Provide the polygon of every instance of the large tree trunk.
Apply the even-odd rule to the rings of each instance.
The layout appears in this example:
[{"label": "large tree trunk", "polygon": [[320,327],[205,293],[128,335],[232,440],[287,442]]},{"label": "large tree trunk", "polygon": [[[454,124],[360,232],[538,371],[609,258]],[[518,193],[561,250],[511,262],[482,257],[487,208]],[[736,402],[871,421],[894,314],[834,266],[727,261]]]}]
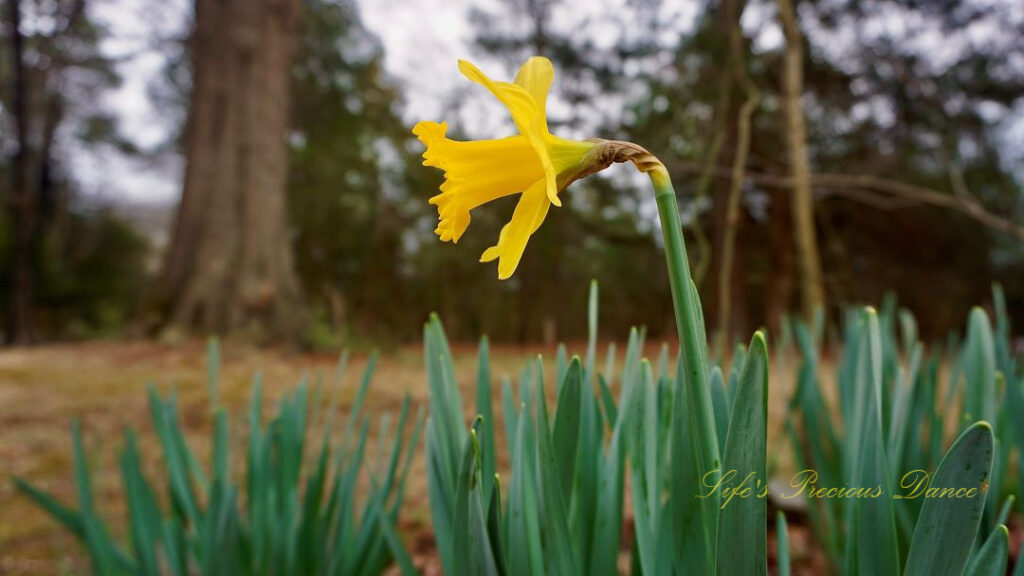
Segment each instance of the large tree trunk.
[{"label": "large tree trunk", "polygon": [[790,167],[793,182],[792,201],[793,220],[803,312],[808,320],[825,305],[825,292],[815,227],[805,124],[800,101],[803,90],[803,69],[804,61],[803,42],[792,0],[778,0],[779,16],[783,28],[786,44],[784,56],[782,80],[783,108],[787,133]]},{"label": "large tree trunk", "polygon": [[13,110],[16,147],[11,166],[10,198],[8,202],[12,231],[11,262],[9,281],[10,292],[5,330],[7,342],[14,344],[30,344],[36,339],[32,320],[34,273],[32,240],[37,220],[37,206],[29,177],[30,163],[28,140],[28,114],[26,69],[23,58],[24,38],[20,31],[20,0],[8,0],[13,77]]},{"label": "large tree trunk", "polygon": [[196,22],[192,50],[194,83],[186,143],[187,166],[183,194],[166,263],[164,289],[168,290],[171,328],[210,333],[243,333],[256,337],[293,337],[302,326],[302,297],[295,273],[286,224],[287,136],[290,74],[296,32],[297,0],[195,0]]}]

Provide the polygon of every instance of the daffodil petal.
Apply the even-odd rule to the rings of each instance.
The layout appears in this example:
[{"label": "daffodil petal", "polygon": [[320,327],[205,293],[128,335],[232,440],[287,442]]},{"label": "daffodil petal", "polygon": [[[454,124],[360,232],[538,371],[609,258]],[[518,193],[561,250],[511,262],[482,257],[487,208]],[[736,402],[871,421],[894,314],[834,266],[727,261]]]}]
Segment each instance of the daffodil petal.
[{"label": "daffodil petal", "polygon": [[552,63],[545,57],[530,57],[520,68],[515,78],[515,84],[521,86],[533,97],[540,115],[546,120],[546,100],[554,78],[554,69]]},{"label": "daffodil petal", "polygon": [[[543,136],[548,134],[548,129],[546,117],[546,101],[549,91],[554,79],[554,69],[550,60],[544,57],[537,56],[529,58],[520,68],[515,78],[515,84],[525,89],[533,98],[539,113],[536,123],[540,123],[536,130],[531,131],[531,141],[535,147],[547,150],[547,143],[542,140]],[[541,161],[546,174],[546,191],[549,201],[556,206],[561,207],[561,200],[557,197],[556,172],[548,154]],[[538,141],[534,141],[534,134],[539,131],[543,133]]]},{"label": "daffodil petal", "polygon": [[549,202],[557,207],[561,207],[563,205],[557,195],[558,191],[557,188],[556,173],[550,162],[544,167],[545,171],[545,193]]},{"label": "daffodil petal", "polygon": [[505,224],[502,228],[499,234],[499,239],[496,245],[488,248],[484,251],[479,260],[482,263],[486,263],[496,260],[501,254],[501,247],[506,236],[509,224]]},{"label": "daffodil petal", "polygon": [[484,252],[480,261],[492,261],[496,256],[499,260],[498,269],[499,279],[507,279],[512,275],[518,266],[530,236],[539,228],[547,214],[550,204],[546,193],[544,180],[539,180],[528,188],[521,196],[510,221],[502,230],[497,245]]},{"label": "daffodil petal", "polygon": [[528,60],[519,70],[514,83],[494,82],[470,62],[459,61],[459,69],[468,79],[485,87],[508,108],[520,134],[506,139],[463,142],[452,141],[446,137],[447,124],[421,121],[413,131],[425,145],[424,165],[442,168],[446,178],[440,188],[441,193],[431,198],[430,203],[438,207],[439,222],[435,232],[444,241],[458,242],[470,223],[470,211],[491,200],[522,192],[512,218],[502,229],[496,245],[485,250],[481,256],[482,263],[498,260],[499,279],[508,279],[517,268],[530,237],[541,225],[551,205],[561,206],[558,185],[566,186],[585,172],[584,167],[595,144],[562,139],[549,133],[546,118],[546,100],[555,75],[548,59],[537,57]]},{"label": "daffodil petal", "polygon": [[543,135],[540,131],[535,129],[526,134],[531,144],[537,152],[544,172],[544,189],[550,203],[558,207],[561,207],[561,202],[557,195],[556,171],[550,157],[545,139]]},{"label": "daffodil petal", "polygon": [[[545,139],[548,133],[546,120],[543,114],[543,108],[539,108],[535,97],[522,86],[518,84],[493,81],[469,61],[459,60],[459,69],[467,78],[488,88],[509,110],[520,133],[528,138],[537,154],[546,177],[546,193],[549,201],[556,206],[562,206],[557,196],[556,171],[549,156]],[[543,75],[543,64],[535,64],[540,71],[539,75]],[[540,88],[538,85],[531,88]]]},{"label": "daffodil petal", "polygon": [[540,112],[533,97],[522,87],[516,84],[504,82],[496,82],[492,80],[470,62],[463,60],[459,60],[459,69],[468,79],[484,86],[501,102],[507,107],[519,131],[525,135],[530,131],[536,118]]}]

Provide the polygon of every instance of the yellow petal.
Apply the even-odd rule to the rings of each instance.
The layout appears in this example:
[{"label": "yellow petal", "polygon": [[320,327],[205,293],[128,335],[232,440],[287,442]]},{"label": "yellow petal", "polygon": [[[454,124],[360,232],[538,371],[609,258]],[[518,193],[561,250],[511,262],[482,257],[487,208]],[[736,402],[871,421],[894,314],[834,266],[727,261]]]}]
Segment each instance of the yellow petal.
[{"label": "yellow petal", "polygon": [[549,159],[548,162],[544,165],[545,175],[545,193],[549,202],[557,207],[561,207],[563,205],[557,195],[558,191],[557,189],[556,172]]},{"label": "yellow petal", "polygon": [[484,86],[503,104],[508,108],[515,124],[521,133],[525,135],[531,130],[539,112],[534,99],[522,86],[505,82],[495,82],[488,77],[473,64],[464,60],[459,60],[459,69],[468,79]]},{"label": "yellow petal", "polygon": [[489,201],[520,192],[545,175],[534,148],[525,136],[516,136],[504,139],[460,142],[448,139],[446,135],[446,123],[419,122],[412,131],[426,146],[423,165],[439,167],[445,172],[446,181],[441,186],[442,193],[430,199],[430,203],[437,205],[440,222],[435,232],[445,241],[458,242],[470,223],[470,211]]},{"label": "yellow petal", "polygon": [[512,177],[518,185],[514,192],[521,191],[544,175],[540,162],[532,145],[525,136],[515,136],[499,139],[464,141],[451,140],[446,137],[447,123],[419,122],[412,131],[426,147],[423,154],[425,166],[434,166],[444,171],[448,181],[441,187],[444,192],[458,184],[470,183],[495,185],[503,182]]},{"label": "yellow petal", "polygon": [[545,57],[532,57],[520,67],[514,82],[525,89],[534,99],[540,115],[545,118],[545,129],[546,127],[546,99],[554,78],[554,69],[552,63]]},{"label": "yellow petal", "polygon": [[[527,137],[533,147],[537,152],[544,174],[544,189],[547,197],[550,203],[558,207],[562,205],[560,200],[557,196],[558,192],[556,178],[557,173],[550,156],[545,136],[540,129],[535,129],[527,133]],[[542,131],[546,133],[546,126]]]},{"label": "yellow petal", "polygon": [[521,134],[527,137],[537,154],[546,176],[546,193],[550,202],[556,206],[562,206],[557,196],[556,171],[548,155],[545,138],[548,132],[545,118],[534,97],[523,87],[517,84],[493,81],[469,61],[459,60],[459,69],[469,79],[484,86],[508,108],[517,127]]},{"label": "yellow petal", "polygon": [[[546,100],[554,78],[554,69],[550,60],[544,57],[536,56],[530,58],[520,67],[515,79],[515,84],[524,88],[534,100],[538,110],[539,116],[537,122],[541,123],[544,136],[548,136],[548,129],[546,117]],[[546,174],[546,190],[549,201],[556,206],[561,206],[561,200],[557,197],[556,176],[557,170],[550,161],[550,150],[548,157],[542,160]],[[545,141],[543,144],[535,143],[536,146],[542,145],[547,149],[549,144]]]},{"label": "yellow petal", "polygon": [[506,236],[509,224],[505,224],[502,228],[499,234],[499,239],[497,244],[486,249],[481,256],[479,261],[482,263],[488,263],[498,258],[501,254],[501,248],[503,240]]},{"label": "yellow petal", "polygon": [[499,258],[498,272],[499,279],[507,279],[512,275],[518,266],[530,236],[539,228],[547,213],[550,205],[546,192],[545,180],[538,180],[523,193],[516,207],[510,222],[503,227],[497,245],[484,252],[480,261],[491,261],[495,258]]}]

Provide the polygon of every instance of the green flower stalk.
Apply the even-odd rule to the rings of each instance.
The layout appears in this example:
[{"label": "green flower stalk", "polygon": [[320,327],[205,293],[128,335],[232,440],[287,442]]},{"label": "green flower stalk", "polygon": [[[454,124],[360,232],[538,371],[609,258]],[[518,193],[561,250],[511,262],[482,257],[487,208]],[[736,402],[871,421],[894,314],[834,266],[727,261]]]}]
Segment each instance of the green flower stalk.
[{"label": "green flower stalk", "polygon": [[[706,341],[702,310],[696,286],[692,279],[674,189],[667,171],[659,162],[658,166],[648,172],[655,191],[665,248],[668,269],[684,373],[687,380],[686,390],[693,447],[701,477],[707,472],[720,468],[721,459],[710,392],[705,350]],[[705,526],[712,527],[717,526],[719,508],[717,498],[704,499],[703,516]],[[713,561],[717,547],[717,530],[704,530],[706,557],[711,563],[709,574],[714,571]]]}]

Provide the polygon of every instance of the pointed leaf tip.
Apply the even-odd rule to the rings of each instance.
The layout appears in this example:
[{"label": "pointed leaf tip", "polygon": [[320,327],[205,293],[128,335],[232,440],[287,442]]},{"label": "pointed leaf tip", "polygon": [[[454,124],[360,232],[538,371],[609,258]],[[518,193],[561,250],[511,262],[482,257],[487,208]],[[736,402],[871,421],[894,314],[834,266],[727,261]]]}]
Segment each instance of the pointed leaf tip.
[{"label": "pointed leaf tip", "polygon": [[767,339],[765,334],[761,330],[757,330],[754,334],[752,338],[750,349],[754,349],[755,346],[758,347],[758,351],[766,353],[767,349]]}]

